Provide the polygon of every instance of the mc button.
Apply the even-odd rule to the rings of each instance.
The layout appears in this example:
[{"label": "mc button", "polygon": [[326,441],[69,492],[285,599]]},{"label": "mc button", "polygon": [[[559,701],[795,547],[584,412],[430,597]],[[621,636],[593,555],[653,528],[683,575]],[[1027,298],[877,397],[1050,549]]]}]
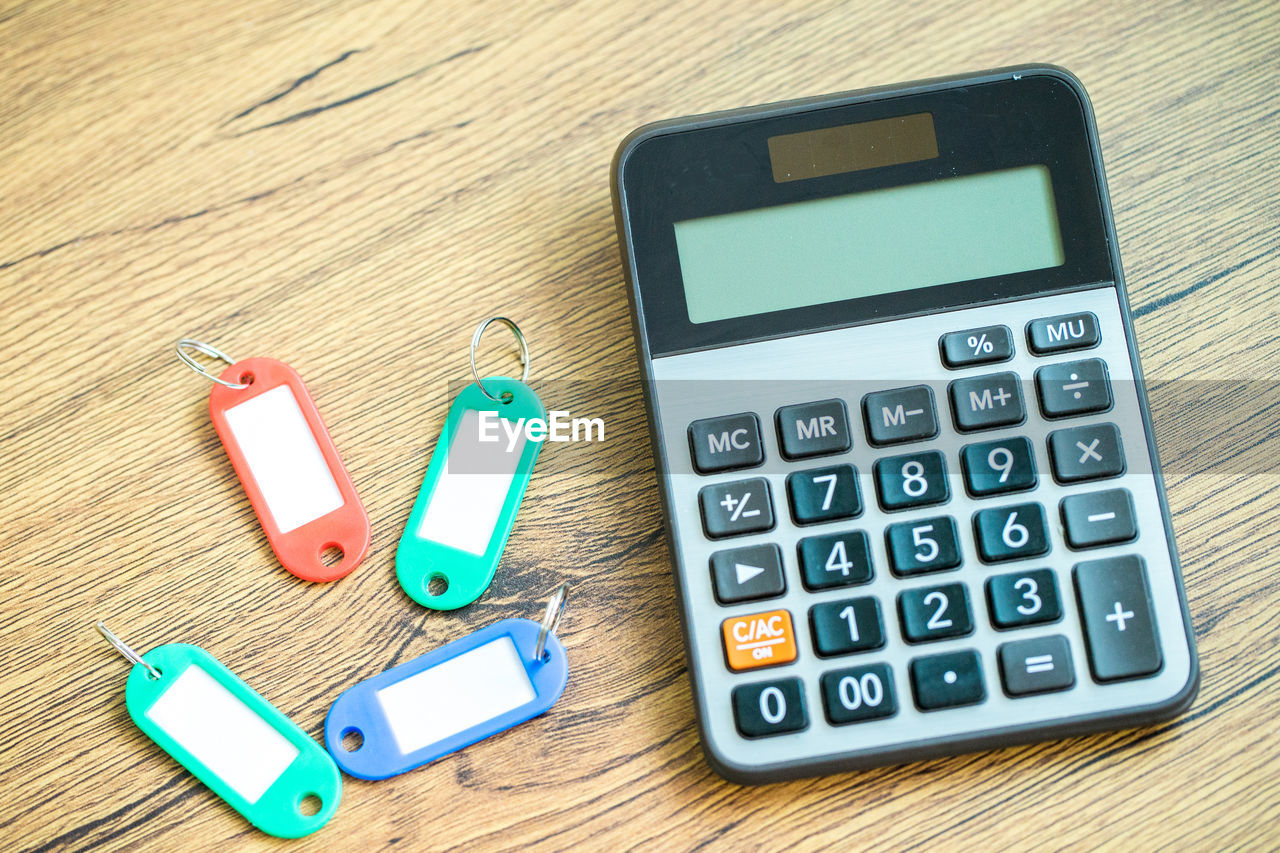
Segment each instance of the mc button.
[{"label": "mc button", "polygon": [[722,625],[722,631],[727,663],[731,670],[740,672],[768,666],[790,663],[797,658],[797,650],[790,613],[786,610],[776,610],[725,619]]},{"label": "mc button", "polygon": [[723,417],[698,420],[689,425],[688,434],[695,469],[703,474],[753,467],[763,463],[764,457],[759,421],[754,413],[742,413]]}]

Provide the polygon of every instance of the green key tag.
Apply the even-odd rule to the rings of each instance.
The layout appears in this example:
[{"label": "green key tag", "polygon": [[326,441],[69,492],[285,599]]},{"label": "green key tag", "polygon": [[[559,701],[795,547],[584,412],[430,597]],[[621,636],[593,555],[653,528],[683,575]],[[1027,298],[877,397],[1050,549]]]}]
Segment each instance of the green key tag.
[{"label": "green key tag", "polygon": [[523,426],[533,418],[545,419],[545,410],[539,397],[523,382],[507,378],[485,378],[482,386],[499,399],[495,403],[476,382],[469,385],[454,400],[397,550],[395,571],[405,593],[422,605],[437,610],[452,610],[468,605],[480,597],[492,582],[543,442],[529,439]]},{"label": "green key tag", "polygon": [[[474,333],[470,350],[470,364],[474,381],[459,393],[451,407],[397,549],[396,572],[403,590],[418,603],[436,610],[458,609],[478,599],[491,584],[543,442],[532,438],[527,427],[535,419],[545,420],[546,410],[535,392],[527,384],[531,362],[526,339],[513,321],[504,317],[492,317],[482,322]],[[485,329],[496,321],[509,327],[519,344],[523,369],[520,381],[496,376],[481,380],[476,364],[476,351]]]},{"label": "green key tag", "polygon": [[139,729],[261,831],[273,836],[292,839],[308,835],[324,826],[337,809],[341,798],[341,776],[333,760],[319,744],[221,663],[199,647],[183,643],[163,645],[140,656],[98,623],[101,633],[134,664],[126,683],[126,708]]}]

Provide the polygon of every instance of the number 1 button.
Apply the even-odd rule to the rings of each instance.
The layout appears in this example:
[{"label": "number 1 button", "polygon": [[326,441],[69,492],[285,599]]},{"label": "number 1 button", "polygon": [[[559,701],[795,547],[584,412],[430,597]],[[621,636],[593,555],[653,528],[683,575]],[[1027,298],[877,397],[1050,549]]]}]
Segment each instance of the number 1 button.
[{"label": "number 1 button", "polygon": [[797,677],[737,686],[732,692],[732,704],[737,729],[744,737],[753,738],[764,737],[803,730],[807,725],[807,717],[804,706],[801,682]]}]

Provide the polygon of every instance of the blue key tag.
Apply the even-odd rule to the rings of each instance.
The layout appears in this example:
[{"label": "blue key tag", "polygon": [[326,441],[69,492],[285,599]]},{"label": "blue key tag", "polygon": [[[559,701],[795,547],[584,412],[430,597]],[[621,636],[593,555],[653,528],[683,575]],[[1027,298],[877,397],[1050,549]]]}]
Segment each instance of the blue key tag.
[{"label": "blue key tag", "polygon": [[[517,326],[507,318],[497,317],[484,321],[474,333],[471,348],[471,368],[475,381],[462,390],[453,402],[396,552],[396,575],[404,591],[418,603],[436,610],[457,609],[473,602],[485,592],[494,577],[543,442],[530,439],[524,426],[533,420],[547,417],[543,404],[528,384],[529,358],[527,345]],[[481,381],[474,358],[481,335],[491,322],[503,322],[512,329],[520,345],[523,373],[521,380],[490,377]]]},{"label": "blue key tag", "polygon": [[125,689],[126,709],[139,729],[262,832],[281,838],[299,838],[317,831],[331,819],[341,799],[341,777],[332,759],[311,737],[212,656],[197,646],[178,643],[160,646],[141,656],[98,622],[98,631],[133,664]]},{"label": "blue key tag", "polygon": [[565,688],[568,672],[565,651],[553,632],[568,589],[563,584],[552,599],[542,624],[525,619],[504,619],[364,681],[344,691],[333,704],[325,721],[325,745],[343,771],[361,779],[383,779],[401,774],[533,718],[551,709]]}]

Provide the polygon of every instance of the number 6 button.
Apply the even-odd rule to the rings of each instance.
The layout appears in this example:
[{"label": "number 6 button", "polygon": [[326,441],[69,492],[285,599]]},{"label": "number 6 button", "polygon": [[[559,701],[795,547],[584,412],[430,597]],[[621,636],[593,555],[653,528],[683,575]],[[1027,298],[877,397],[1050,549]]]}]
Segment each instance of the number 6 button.
[{"label": "number 6 button", "polygon": [[1028,503],[1018,505],[982,510],[974,514],[973,520],[978,549],[982,560],[989,563],[1043,555],[1049,550],[1044,509],[1039,504]]}]

